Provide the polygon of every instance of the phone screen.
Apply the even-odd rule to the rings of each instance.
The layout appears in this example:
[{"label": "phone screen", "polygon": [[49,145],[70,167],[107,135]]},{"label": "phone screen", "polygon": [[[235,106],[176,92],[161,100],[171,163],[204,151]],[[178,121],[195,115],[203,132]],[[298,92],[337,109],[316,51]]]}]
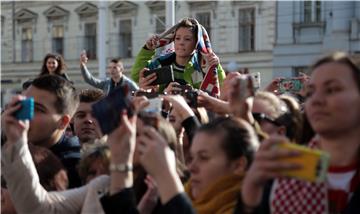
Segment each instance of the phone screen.
[{"label": "phone screen", "polygon": [[300,79],[296,79],[290,78],[292,79],[281,79],[279,83],[279,92],[281,93],[290,92],[297,93],[303,88],[303,84],[301,80]]}]

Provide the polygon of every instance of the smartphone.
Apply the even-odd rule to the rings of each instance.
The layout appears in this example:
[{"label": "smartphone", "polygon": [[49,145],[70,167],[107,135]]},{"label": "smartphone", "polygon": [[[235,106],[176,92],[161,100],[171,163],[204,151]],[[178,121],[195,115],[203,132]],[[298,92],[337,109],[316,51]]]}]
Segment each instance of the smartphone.
[{"label": "smartphone", "polygon": [[112,132],[116,128],[120,125],[120,117],[123,110],[127,110],[128,116],[132,116],[134,109],[130,101],[130,95],[129,90],[127,86],[117,88],[111,92],[104,98],[92,105],[92,111],[100,126],[101,130],[104,135]]},{"label": "smartphone", "polygon": [[156,73],[157,78],[149,85],[154,85],[167,84],[174,81],[174,74],[172,65],[168,65],[170,66],[163,66],[160,68],[150,70],[146,70],[144,73],[144,75],[145,77],[153,73]]},{"label": "smartphone", "polygon": [[149,105],[144,108],[143,111],[146,112],[156,113],[160,113],[162,109],[163,99],[163,98],[158,97],[156,98],[152,98],[147,101],[149,101]]},{"label": "smartphone", "polygon": [[253,82],[253,86],[255,90],[258,90],[260,88],[261,84],[260,72],[255,72],[250,74],[252,78]]},{"label": "smartphone", "polygon": [[283,158],[279,160],[290,163],[297,163],[303,166],[300,170],[287,170],[281,172],[284,176],[291,177],[312,182],[319,182],[324,181],[328,169],[330,156],[322,150],[311,149],[294,143],[286,142],[278,144],[278,148],[286,148],[284,149],[299,151],[300,155],[295,157]]},{"label": "smartphone", "polygon": [[254,96],[255,92],[253,84],[253,78],[249,75],[243,75],[239,77],[238,87],[239,91],[237,93],[237,99],[242,100],[246,99],[246,98]]},{"label": "smartphone", "polygon": [[281,79],[279,83],[279,92],[282,93],[290,92],[292,93],[296,93],[301,92],[299,91],[303,88],[303,84],[301,80],[302,79],[288,78],[286,79]]},{"label": "smartphone", "polygon": [[20,101],[21,106],[20,109],[15,112],[14,115],[17,120],[32,120],[34,116],[34,98],[32,97],[30,97]]}]

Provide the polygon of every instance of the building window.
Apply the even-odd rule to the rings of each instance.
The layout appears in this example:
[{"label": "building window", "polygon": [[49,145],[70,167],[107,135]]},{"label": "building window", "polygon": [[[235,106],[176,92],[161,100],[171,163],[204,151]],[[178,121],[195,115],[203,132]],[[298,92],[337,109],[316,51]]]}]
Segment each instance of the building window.
[{"label": "building window", "polygon": [[315,20],[316,22],[320,22],[321,20],[321,1],[316,1],[315,4]]},{"label": "building window", "polygon": [[53,53],[57,53],[63,56],[64,56],[64,26],[60,25],[58,26],[53,26],[52,29],[52,51]]},{"label": "building window", "polygon": [[164,32],[166,29],[166,23],[165,16],[155,16],[155,21],[156,19],[155,25],[156,23],[155,28],[155,32],[156,34],[160,34]]},{"label": "building window", "polygon": [[200,13],[196,13],[196,18],[198,21],[206,30],[210,39],[211,39],[211,13],[209,12],[202,12]]},{"label": "building window", "polygon": [[303,4],[303,22],[306,23],[320,22],[321,20],[321,1],[304,1]]},{"label": "building window", "polygon": [[255,48],[255,10],[256,9],[253,8],[249,9],[240,9],[239,12],[239,52],[246,51],[253,51]]},{"label": "building window", "polygon": [[21,58],[22,62],[32,62],[33,58],[33,31],[31,27],[27,28],[22,28],[22,33],[21,54]]},{"label": "building window", "polygon": [[2,15],[1,18],[1,35],[4,35],[4,29],[5,23],[5,19]]},{"label": "building window", "polygon": [[119,38],[120,42],[119,52],[119,56],[123,58],[127,58],[132,57],[132,21],[129,19],[125,19],[127,20],[120,20],[119,26],[120,26]]},{"label": "building window", "polygon": [[89,59],[96,59],[96,47],[97,43],[96,36],[96,23],[85,23],[85,29],[84,46],[86,51]]}]

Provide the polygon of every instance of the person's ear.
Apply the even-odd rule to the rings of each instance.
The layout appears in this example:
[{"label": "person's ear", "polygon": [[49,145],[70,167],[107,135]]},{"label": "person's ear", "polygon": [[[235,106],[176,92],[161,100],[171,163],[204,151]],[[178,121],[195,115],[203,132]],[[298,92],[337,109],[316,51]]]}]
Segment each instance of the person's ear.
[{"label": "person's ear", "polygon": [[69,124],[71,120],[71,119],[70,115],[66,114],[62,116],[58,122],[58,128],[63,130],[66,129],[66,128]]},{"label": "person's ear", "polygon": [[242,156],[242,157],[236,160],[232,163],[233,173],[237,175],[244,175],[244,173],[245,173],[248,162],[245,156]]}]

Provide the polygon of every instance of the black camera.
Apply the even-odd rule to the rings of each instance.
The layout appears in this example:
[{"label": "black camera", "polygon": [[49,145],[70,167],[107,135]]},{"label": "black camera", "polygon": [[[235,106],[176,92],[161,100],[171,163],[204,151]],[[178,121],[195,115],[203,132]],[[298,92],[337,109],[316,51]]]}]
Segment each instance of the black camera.
[{"label": "black camera", "polygon": [[198,94],[199,94],[197,89],[189,89],[191,90],[186,89],[182,91],[181,94],[185,99],[189,106],[193,108],[197,108],[198,104],[197,102]]}]

